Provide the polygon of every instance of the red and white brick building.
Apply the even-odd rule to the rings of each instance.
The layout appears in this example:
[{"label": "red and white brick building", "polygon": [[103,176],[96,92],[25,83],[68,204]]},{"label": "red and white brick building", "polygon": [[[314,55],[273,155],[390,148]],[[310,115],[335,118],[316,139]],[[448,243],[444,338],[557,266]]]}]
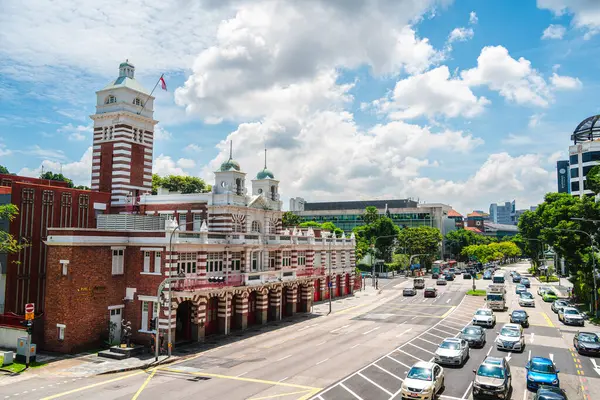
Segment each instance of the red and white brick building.
[{"label": "red and white brick building", "polygon": [[[98,93],[97,112],[94,116],[94,160],[92,178],[93,189],[111,192],[111,213],[98,216],[96,226],[92,228],[50,228],[46,242],[48,246],[46,303],[44,321],[44,348],[60,352],[74,352],[119,337],[121,319],[132,322],[135,342],[150,343],[151,321],[157,316],[159,329],[164,332],[171,326],[173,342],[202,341],[208,335],[224,334],[253,325],[280,319],[298,312],[309,312],[314,301],[328,299],[330,281],[334,297],[352,294],[354,282],[354,237],[332,237],[330,233],[309,229],[284,229],[281,225],[282,212],[277,179],[266,167],[252,180],[250,194],[246,187],[246,175],[232,156],[216,171],[212,192],[192,194],[169,193],[161,190],[158,195],[150,195],[153,125],[152,99],[133,77],[133,65],[124,62],[120,67],[120,78]],[[159,286],[168,277],[178,277],[178,281],[166,285],[161,297],[157,294]]]}]

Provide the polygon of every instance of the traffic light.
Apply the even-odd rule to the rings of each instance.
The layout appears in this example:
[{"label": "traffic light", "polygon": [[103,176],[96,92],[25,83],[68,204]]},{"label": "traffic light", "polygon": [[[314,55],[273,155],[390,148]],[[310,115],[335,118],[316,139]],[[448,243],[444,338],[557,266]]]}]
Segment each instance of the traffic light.
[{"label": "traffic light", "polygon": [[28,335],[33,333],[33,321],[29,320],[22,320],[24,321],[20,321],[20,324],[25,327],[26,327]]},{"label": "traffic light", "polygon": [[156,330],[156,321],[157,323],[156,319],[158,318],[154,317],[156,318],[152,318],[150,322],[150,330]]}]

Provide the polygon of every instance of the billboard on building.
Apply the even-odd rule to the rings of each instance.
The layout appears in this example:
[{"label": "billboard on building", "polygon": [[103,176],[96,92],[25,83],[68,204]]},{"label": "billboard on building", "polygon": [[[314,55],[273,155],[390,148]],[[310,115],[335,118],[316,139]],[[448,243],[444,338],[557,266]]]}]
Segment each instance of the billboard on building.
[{"label": "billboard on building", "polygon": [[557,173],[558,193],[570,193],[570,183],[569,164],[569,160],[558,160],[557,163]]}]

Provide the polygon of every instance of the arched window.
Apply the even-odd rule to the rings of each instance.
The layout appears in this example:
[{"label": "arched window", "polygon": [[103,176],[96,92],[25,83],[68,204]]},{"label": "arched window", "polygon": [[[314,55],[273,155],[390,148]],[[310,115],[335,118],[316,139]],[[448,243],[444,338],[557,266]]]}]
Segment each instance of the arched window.
[{"label": "arched window", "polygon": [[261,232],[261,228],[260,223],[259,221],[252,221],[251,228],[251,232],[255,233],[259,233]]},{"label": "arched window", "polygon": [[116,103],[116,97],[114,95],[110,95],[106,98],[105,103],[106,104],[111,104]]},{"label": "arched window", "polygon": [[137,106],[142,106],[143,104],[142,100],[136,97],[133,101],[133,104]]}]

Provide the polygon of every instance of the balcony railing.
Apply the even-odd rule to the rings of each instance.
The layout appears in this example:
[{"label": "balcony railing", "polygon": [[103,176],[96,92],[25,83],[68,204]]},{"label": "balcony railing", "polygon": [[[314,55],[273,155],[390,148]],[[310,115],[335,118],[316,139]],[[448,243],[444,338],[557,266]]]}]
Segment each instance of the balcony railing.
[{"label": "balcony railing", "polygon": [[214,283],[216,282],[208,282],[208,278],[200,280],[196,279],[186,279],[174,282],[172,288],[176,291],[196,290],[205,289],[212,289],[224,287],[243,286],[244,278],[243,276],[238,274],[238,275],[227,276],[224,282]]}]

